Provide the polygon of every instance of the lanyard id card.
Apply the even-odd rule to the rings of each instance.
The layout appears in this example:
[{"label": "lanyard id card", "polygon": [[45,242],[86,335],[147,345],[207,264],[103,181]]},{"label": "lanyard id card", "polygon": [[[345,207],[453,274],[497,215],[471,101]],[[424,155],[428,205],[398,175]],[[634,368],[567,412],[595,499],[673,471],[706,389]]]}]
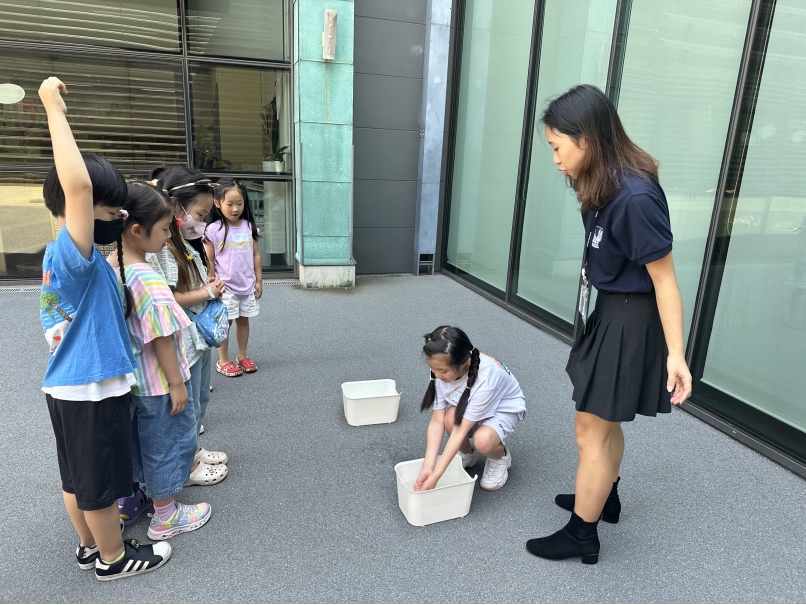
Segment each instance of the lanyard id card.
[{"label": "lanyard id card", "polygon": [[590,283],[587,278],[585,269],[583,266],[582,273],[582,282],[580,286],[579,303],[578,310],[581,317],[583,328],[585,325],[587,320],[591,288]]},{"label": "lanyard id card", "polygon": [[580,288],[578,310],[581,318],[583,329],[587,322],[591,288],[591,284],[588,277],[588,262],[589,250],[594,232],[596,228],[595,222],[598,217],[598,210],[594,216],[594,228],[589,230],[588,229],[585,249],[583,259],[583,265],[581,271],[581,283]]}]

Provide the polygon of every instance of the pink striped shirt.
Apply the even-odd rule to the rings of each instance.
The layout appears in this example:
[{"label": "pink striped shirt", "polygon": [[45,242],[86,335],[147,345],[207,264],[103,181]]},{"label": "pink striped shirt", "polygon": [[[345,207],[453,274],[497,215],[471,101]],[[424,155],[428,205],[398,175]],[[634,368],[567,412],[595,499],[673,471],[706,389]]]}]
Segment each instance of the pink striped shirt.
[{"label": "pink striped shirt", "polygon": [[134,297],[134,306],[126,322],[129,332],[132,349],[137,362],[137,367],[134,372],[137,383],[132,389],[132,393],[137,396],[153,396],[169,394],[169,385],[163,370],[159,365],[153,343],[156,338],[170,336],[173,340],[183,381],[189,381],[190,372],[184,351],[180,330],[189,326],[190,322],[183,310],[176,302],[171,291],[162,277],[158,274],[146,263],[136,263],[125,267],[126,283]]}]

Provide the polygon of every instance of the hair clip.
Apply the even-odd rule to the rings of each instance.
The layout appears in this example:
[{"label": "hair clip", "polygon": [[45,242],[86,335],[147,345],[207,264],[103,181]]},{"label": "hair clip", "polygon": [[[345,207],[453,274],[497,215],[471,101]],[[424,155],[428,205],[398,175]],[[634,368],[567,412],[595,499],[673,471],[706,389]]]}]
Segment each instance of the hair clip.
[{"label": "hair clip", "polygon": [[158,179],[154,179],[150,181],[148,181],[148,185],[149,184],[156,187],[157,185],[158,187]]},{"label": "hair clip", "polygon": [[174,190],[195,186],[200,185],[204,185],[208,186],[214,190],[216,190],[221,186],[217,183],[213,183],[210,178],[207,178],[185,184],[174,187],[168,191],[176,191]]},{"label": "hair clip", "polygon": [[128,211],[124,209],[121,208],[118,212],[118,217],[124,220],[124,221],[128,219],[129,215]]}]

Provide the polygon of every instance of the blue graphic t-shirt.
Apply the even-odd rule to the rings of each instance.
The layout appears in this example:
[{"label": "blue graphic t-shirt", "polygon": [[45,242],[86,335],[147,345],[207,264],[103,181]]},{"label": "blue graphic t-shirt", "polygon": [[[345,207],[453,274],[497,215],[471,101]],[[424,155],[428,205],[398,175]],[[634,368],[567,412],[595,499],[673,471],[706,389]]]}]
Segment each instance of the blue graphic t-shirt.
[{"label": "blue graphic t-shirt", "polygon": [[40,317],[51,353],[44,379],[44,387],[68,386],[98,382],[133,372],[135,364],[123,315],[123,299],[116,273],[95,247],[89,260],[83,257],[64,226],[53,243],[48,244],[43,260],[43,280],[40,299]]}]

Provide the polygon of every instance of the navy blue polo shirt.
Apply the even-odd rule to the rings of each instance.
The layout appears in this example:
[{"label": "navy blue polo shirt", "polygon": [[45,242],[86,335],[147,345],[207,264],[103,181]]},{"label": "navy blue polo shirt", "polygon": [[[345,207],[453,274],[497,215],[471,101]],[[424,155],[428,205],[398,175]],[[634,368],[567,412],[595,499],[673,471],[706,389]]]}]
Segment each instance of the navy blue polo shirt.
[{"label": "navy blue polo shirt", "polygon": [[586,244],[590,242],[587,252],[588,274],[590,282],[601,292],[624,293],[648,293],[653,291],[654,287],[645,265],[664,257],[671,252],[673,242],[667,201],[659,184],[651,176],[625,175],[621,187],[600,212],[583,212],[582,216],[586,231]]}]

